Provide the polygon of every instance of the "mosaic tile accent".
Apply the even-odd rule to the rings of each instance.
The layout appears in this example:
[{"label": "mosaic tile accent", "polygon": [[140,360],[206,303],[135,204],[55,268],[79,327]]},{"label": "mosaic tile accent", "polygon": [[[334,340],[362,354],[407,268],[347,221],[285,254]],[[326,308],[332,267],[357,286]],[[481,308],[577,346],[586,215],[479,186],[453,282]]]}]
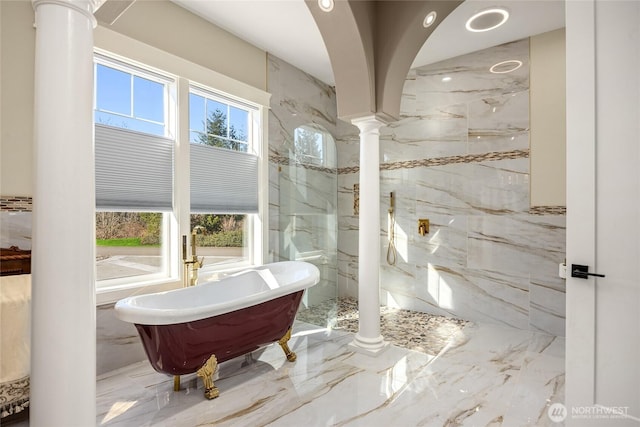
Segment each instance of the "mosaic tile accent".
[{"label": "mosaic tile accent", "polygon": [[[529,158],[529,149],[514,150],[464,155],[451,156],[422,159],[385,163],[380,164],[380,170],[386,170],[409,169],[420,167],[426,167],[441,166],[464,163],[479,163],[483,162],[527,158]],[[355,173],[359,172],[359,166],[338,168],[338,174],[342,174]]]},{"label": "mosaic tile accent", "polygon": [[427,167],[440,166],[463,163],[477,163],[489,161],[494,161],[514,159],[525,158],[529,158],[529,149],[523,150],[515,150],[500,152],[493,152],[477,154],[464,155],[425,159],[412,160],[390,163],[385,163],[381,165],[380,169],[385,170],[406,169],[420,167]]},{"label": "mosaic tile accent", "polygon": [[[460,332],[470,322],[456,318],[434,315],[427,313],[381,306],[381,333],[386,340],[400,347],[433,355],[439,354],[455,334]],[[352,298],[339,298],[326,301],[313,307],[299,310],[297,319],[312,324],[336,330],[341,330],[354,333],[358,332],[358,305],[356,300]]]},{"label": "mosaic tile accent", "polygon": [[32,212],[32,197],[14,196],[0,196],[0,211],[17,212]]},{"label": "mosaic tile accent", "polygon": [[353,214],[355,215],[359,215],[359,184],[354,184],[353,189],[354,200],[353,201]]},{"label": "mosaic tile accent", "polygon": [[339,176],[340,175],[347,174],[358,173],[359,171],[359,166],[352,166],[348,167],[338,168],[337,172]]},{"label": "mosaic tile accent", "polygon": [[534,206],[529,209],[529,214],[534,215],[566,215],[566,206]]},{"label": "mosaic tile accent", "polygon": [[328,173],[337,173],[337,168],[331,168],[297,162],[292,163],[289,157],[284,156],[277,154],[269,154],[269,161],[280,166],[286,166],[293,165],[297,167],[301,167],[305,169],[313,170]]}]

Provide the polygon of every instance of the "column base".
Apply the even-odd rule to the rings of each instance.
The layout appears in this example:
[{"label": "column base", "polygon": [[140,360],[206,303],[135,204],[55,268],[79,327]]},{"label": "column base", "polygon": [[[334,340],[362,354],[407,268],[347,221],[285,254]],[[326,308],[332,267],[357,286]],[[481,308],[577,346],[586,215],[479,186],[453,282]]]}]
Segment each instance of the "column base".
[{"label": "column base", "polygon": [[352,342],[348,344],[349,349],[355,352],[372,356],[376,356],[380,354],[386,350],[389,346],[389,342],[385,341],[381,335],[374,339],[366,338],[361,337],[359,334],[357,334]]}]

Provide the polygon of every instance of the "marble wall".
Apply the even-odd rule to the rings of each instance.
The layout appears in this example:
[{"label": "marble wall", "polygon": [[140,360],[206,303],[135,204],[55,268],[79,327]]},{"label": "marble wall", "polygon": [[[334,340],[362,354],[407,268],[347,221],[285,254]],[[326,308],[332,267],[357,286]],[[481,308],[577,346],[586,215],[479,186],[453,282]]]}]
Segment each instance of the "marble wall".
[{"label": "marble wall", "polygon": [[[527,39],[411,70],[405,83],[401,106],[401,120],[381,129],[381,294],[383,303],[408,309],[453,316],[475,321],[485,321],[564,336],[565,307],[565,283],[557,275],[558,264],[565,258],[565,218],[563,207],[529,207],[529,44]],[[354,186],[358,181],[358,133],[355,127],[344,124],[338,126],[339,152],[339,288],[342,295],[357,296],[357,251],[358,217],[353,213]],[[392,190],[396,195],[395,242],[398,260],[394,266],[387,263],[389,194]],[[494,74],[488,71],[493,64],[512,59],[523,61],[523,67],[510,73]],[[429,218],[431,225],[430,233],[422,237],[417,232],[417,218]]]},{"label": "marble wall", "polygon": [[[335,142],[331,136],[336,134],[337,110],[334,89],[273,55],[268,55],[268,91],[272,94],[269,115],[269,261],[304,259],[317,265],[321,271],[321,281],[305,294],[304,304],[312,305],[337,296],[337,164]],[[310,125],[318,131],[326,131],[322,153],[323,161],[318,164],[310,164],[296,156],[295,129],[304,125]]]}]

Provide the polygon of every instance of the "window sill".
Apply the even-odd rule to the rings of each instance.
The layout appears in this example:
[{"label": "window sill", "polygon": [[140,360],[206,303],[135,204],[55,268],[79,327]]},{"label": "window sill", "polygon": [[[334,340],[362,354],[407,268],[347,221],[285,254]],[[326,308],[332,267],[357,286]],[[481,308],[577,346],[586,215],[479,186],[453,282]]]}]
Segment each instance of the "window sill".
[{"label": "window sill", "polygon": [[121,299],[136,295],[144,294],[148,294],[176,289],[181,287],[182,283],[175,278],[169,278],[166,277],[158,279],[153,279],[145,281],[137,281],[126,284],[119,284],[111,286],[105,286],[96,289],[96,306],[111,304],[115,303]]}]

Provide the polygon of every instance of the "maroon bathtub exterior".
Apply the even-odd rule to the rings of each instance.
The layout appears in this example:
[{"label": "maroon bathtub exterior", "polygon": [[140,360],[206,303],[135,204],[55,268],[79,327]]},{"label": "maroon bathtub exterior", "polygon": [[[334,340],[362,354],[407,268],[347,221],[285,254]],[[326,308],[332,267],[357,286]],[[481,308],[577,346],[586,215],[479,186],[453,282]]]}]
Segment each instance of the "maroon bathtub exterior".
[{"label": "maroon bathtub exterior", "polygon": [[279,340],[291,328],[301,300],[304,289],[260,304],[209,318],[169,325],[136,325],[149,361],[156,371],[171,375],[183,375],[195,372],[202,367],[209,357],[214,353],[219,363],[250,352],[262,346]]}]

